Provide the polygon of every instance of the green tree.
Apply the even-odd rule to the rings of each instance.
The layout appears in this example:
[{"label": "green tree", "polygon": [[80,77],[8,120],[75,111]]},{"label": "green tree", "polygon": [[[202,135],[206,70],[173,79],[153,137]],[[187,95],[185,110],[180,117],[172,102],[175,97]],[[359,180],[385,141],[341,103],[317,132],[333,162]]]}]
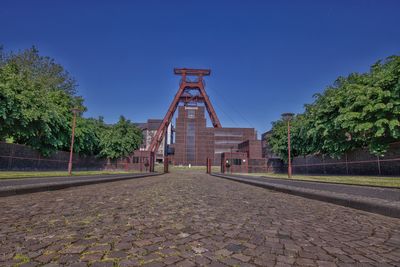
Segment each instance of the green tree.
[{"label": "green tree", "polygon": [[0,80],[0,139],[3,140],[10,137],[17,143],[26,144],[38,150],[44,155],[48,155],[56,150],[65,148],[70,141],[71,115],[71,107],[78,107],[84,110],[83,99],[75,95],[76,89],[76,85],[74,81],[64,69],[50,58],[40,56],[36,48],[34,47],[17,54],[5,54],[1,49]]},{"label": "green tree", "polygon": [[[302,155],[318,153],[335,157],[339,157],[348,151],[358,148],[369,148],[370,152],[376,155],[384,155],[390,143],[400,140],[400,56],[391,56],[384,61],[380,61],[373,65],[368,73],[361,74],[353,73],[346,77],[339,77],[333,85],[328,87],[322,94],[316,94],[314,103],[305,105],[305,113],[293,118],[292,125],[293,139],[292,144],[293,155]],[[284,158],[288,158],[284,148],[287,137],[284,134],[284,128],[281,121],[273,122],[272,134],[270,141],[273,151]]]},{"label": "green tree", "polygon": [[[308,128],[309,126],[304,115],[300,114],[293,117],[290,122],[291,136],[291,158],[301,155],[305,155],[311,152],[310,147],[310,139],[304,138],[307,134]],[[271,135],[269,138],[269,143],[274,153],[280,156],[283,160],[287,162],[288,156],[288,126],[287,121],[281,119],[273,123],[273,130]]]},{"label": "green tree", "polygon": [[[74,152],[78,153],[82,155],[99,155],[101,150],[100,143],[100,139],[102,134],[106,129],[102,116],[98,119],[90,118],[77,117],[75,132]],[[69,149],[69,146],[64,149]]]},{"label": "green tree", "polygon": [[102,133],[100,137],[100,146],[101,148],[100,155],[111,159],[115,159],[128,156],[130,154],[135,150],[139,148],[142,140],[142,134],[141,130],[137,127],[130,121],[121,116],[116,124],[107,127]]}]

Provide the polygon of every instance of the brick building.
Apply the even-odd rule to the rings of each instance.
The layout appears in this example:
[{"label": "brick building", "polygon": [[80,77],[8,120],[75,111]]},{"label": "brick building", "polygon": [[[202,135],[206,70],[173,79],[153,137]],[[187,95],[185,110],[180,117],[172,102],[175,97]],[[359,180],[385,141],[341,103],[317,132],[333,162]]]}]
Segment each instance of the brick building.
[{"label": "brick building", "polygon": [[206,158],[211,158],[213,165],[220,165],[221,161],[221,154],[225,152],[237,151],[240,144],[246,141],[250,144],[252,148],[257,147],[255,153],[252,149],[251,155],[257,154],[257,157],[261,157],[261,143],[257,139],[257,134],[254,128],[212,128],[206,126],[205,110],[205,106],[178,106],[178,115],[176,119],[175,132],[175,142],[172,146],[175,154],[170,159],[177,165],[205,165]]}]

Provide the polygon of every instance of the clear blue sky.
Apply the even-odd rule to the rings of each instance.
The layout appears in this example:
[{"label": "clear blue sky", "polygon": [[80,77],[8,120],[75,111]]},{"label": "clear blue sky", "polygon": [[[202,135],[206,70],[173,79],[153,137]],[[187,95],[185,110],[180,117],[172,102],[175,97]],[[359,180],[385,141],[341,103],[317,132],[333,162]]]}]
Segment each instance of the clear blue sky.
[{"label": "clear blue sky", "polygon": [[400,1],[369,1],[365,0],[353,1],[216,1],[24,1],[1,1],[0,14],[0,41],[6,51],[23,49],[35,45],[43,55],[51,56],[64,66],[79,83],[79,94],[84,97],[88,110],[85,116],[104,116],[107,123],[115,122],[121,114],[136,122],[144,121],[148,118],[162,118],[166,111],[177,89],[179,79],[172,73],[173,67],[212,68],[212,74],[207,80],[207,90],[223,126],[255,127],[259,133],[271,128],[271,122],[279,118],[282,112],[302,112],[304,103],[312,102],[312,94],[322,91],[340,75],[346,75],[351,72],[364,72],[377,60],[395,54],[400,55]]}]

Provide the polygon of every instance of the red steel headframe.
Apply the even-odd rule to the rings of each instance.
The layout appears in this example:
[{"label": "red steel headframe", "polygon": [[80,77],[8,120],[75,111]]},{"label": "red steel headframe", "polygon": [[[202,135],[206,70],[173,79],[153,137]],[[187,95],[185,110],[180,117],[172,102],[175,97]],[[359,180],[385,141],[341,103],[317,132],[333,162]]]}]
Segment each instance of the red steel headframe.
[{"label": "red steel headframe", "polygon": [[[150,152],[155,153],[158,149],[166,132],[167,128],[170,123],[178,105],[185,97],[183,94],[186,89],[198,90],[200,94],[200,97],[197,97],[198,102],[200,99],[204,104],[208,112],[213,125],[216,129],[222,127],[219,120],[206,92],[204,87],[203,76],[209,76],[212,70],[206,69],[196,69],[178,68],[174,68],[174,74],[183,76],[182,77],[178,91],[173,100],[165,116],[152,141],[149,148]],[[196,81],[190,81],[186,79],[186,76],[196,76],[198,77]]]}]

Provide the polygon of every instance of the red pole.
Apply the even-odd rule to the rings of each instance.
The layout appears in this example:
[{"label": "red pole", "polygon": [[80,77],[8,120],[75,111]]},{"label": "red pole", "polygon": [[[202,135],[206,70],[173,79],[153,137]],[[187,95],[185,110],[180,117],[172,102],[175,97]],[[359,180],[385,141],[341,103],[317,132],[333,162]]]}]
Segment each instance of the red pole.
[{"label": "red pole", "polygon": [[221,168],[222,173],[225,173],[225,165],[226,167],[225,163],[226,165],[225,154],[224,152],[222,159]]},{"label": "red pole", "polygon": [[73,152],[74,138],[75,130],[76,118],[76,114],[78,110],[77,109],[73,109],[72,111],[73,113],[73,117],[72,134],[71,138],[70,155],[68,167],[68,171],[69,175],[72,175],[72,166]]},{"label": "red pole", "polygon": [[292,173],[291,158],[291,150],[290,133],[290,120],[288,120],[288,178],[291,178],[292,177]]},{"label": "red pole", "polygon": [[230,155],[231,160],[230,167],[230,173],[232,174],[233,160],[232,152],[233,148],[232,146],[230,149],[231,150]]}]

